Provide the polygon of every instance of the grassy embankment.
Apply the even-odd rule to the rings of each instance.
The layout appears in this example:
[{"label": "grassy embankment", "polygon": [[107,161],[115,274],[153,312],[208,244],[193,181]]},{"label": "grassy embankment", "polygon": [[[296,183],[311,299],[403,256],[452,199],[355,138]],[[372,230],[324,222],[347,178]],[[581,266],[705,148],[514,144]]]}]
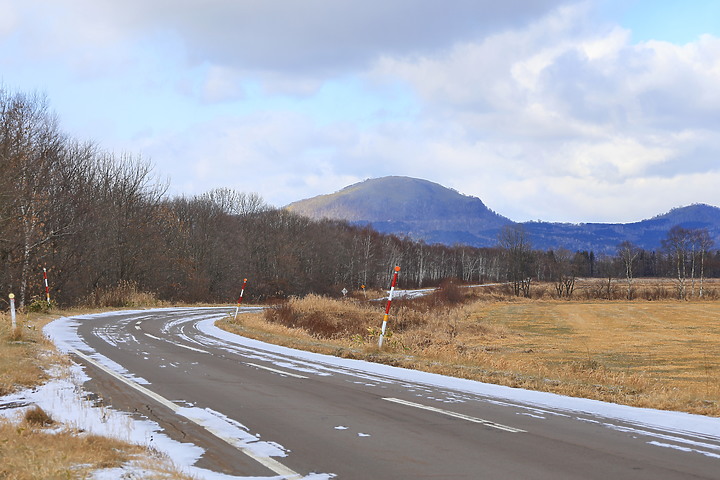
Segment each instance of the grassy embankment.
[{"label": "grassy embankment", "polygon": [[345,357],[362,359],[499,384],[643,407],[682,411],[720,417],[720,303],[716,301],[651,301],[520,299],[507,296],[500,288],[461,289],[451,286],[432,295],[414,300],[394,299],[389,324],[391,332],[381,352],[376,345],[385,304],[354,299],[335,300],[314,296],[292,300],[266,312],[241,315],[236,323],[229,318],[219,323],[222,328],[263,340]]},{"label": "grassy embankment", "polygon": [[[12,420],[0,420],[0,478],[11,480],[52,479],[76,479],[89,478],[95,470],[118,467],[130,463],[145,472],[142,478],[191,480],[193,477],[178,472],[170,460],[152,450],[113,439],[84,433],[73,425],[61,425],[54,421],[50,415],[37,406],[29,409],[23,417]],[[61,316],[74,315],[98,311],[96,307],[91,309],[45,313],[18,313],[17,318],[18,327],[13,331],[9,313],[0,313],[0,396],[42,384],[49,379],[48,370],[68,365],[68,359],[57,353],[53,345],[42,334],[42,328],[50,321]],[[130,303],[137,305],[148,300],[144,297]]]}]

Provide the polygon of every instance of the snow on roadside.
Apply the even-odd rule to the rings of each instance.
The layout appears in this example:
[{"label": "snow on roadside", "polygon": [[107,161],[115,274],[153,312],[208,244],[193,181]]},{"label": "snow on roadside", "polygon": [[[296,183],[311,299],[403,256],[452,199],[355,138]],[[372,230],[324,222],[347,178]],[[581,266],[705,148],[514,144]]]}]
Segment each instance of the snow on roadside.
[{"label": "snow on roadside", "polygon": [[[133,418],[129,414],[103,406],[96,406],[86,396],[81,385],[89,379],[80,365],[74,363],[69,367],[55,367],[50,373],[53,378],[44,385],[5,396],[0,398],[0,417],[16,422],[21,421],[26,410],[36,405],[43,409],[57,422],[67,427],[91,434],[115,438],[130,443],[147,447],[159,453],[158,461],[166,466],[172,466],[175,470],[192,476],[199,479],[216,480],[246,480],[276,478],[280,477],[241,477],[225,475],[193,466],[205,451],[194,444],[178,442],[163,434],[159,425],[152,421]],[[121,478],[146,478],[150,472],[141,465],[132,462],[124,467],[99,470],[94,475],[94,480],[107,480]]]}]

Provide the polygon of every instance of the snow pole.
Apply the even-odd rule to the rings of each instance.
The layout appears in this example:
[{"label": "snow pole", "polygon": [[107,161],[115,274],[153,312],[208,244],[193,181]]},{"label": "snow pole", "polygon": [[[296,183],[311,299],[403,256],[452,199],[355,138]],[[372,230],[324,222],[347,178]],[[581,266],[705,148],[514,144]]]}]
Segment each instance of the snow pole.
[{"label": "snow pole", "polygon": [[15,329],[16,327],[16,321],[15,300],[15,295],[12,293],[9,294],[10,306],[11,318],[12,324],[12,328]]},{"label": "snow pole", "polygon": [[43,268],[43,273],[45,289],[47,303],[49,307],[51,303],[48,281],[47,272],[46,268]]},{"label": "snow pole", "polygon": [[395,272],[392,280],[391,287],[389,293],[388,300],[383,320],[381,332],[378,345],[381,349],[383,344],[384,335],[386,331],[387,322],[392,301],[393,294],[397,281],[400,269],[399,265],[394,268]]},{"label": "snow pole", "polygon": [[237,304],[235,313],[234,318],[234,322],[237,318],[237,317],[243,298],[244,292],[247,282],[247,278],[244,278]]}]

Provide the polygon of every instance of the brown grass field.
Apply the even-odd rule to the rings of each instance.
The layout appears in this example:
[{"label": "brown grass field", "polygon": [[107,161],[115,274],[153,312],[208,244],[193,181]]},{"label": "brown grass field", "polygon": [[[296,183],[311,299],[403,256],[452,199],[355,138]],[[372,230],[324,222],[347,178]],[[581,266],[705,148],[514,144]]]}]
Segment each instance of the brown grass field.
[{"label": "brown grass field", "polygon": [[260,313],[241,315],[236,323],[227,318],[219,324],[223,328],[263,340],[350,358],[357,358],[499,384],[643,407],[681,411],[720,417],[720,305],[717,301],[637,300],[630,301],[527,299],[510,298],[496,288],[470,289],[450,288],[416,300],[393,300],[389,325],[390,332],[381,351],[376,344],[385,306],[384,302],[365,302],[357,299],[335,300],[311,295]]}]

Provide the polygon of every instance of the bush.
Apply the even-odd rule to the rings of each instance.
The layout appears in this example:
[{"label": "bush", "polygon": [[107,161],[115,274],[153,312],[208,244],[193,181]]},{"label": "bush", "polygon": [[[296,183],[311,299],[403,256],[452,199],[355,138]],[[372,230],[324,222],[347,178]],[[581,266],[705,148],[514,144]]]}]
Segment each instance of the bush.
[{"label": "bush", "polygon": [[57,307],[56,303],[52,299],[49,304],[46,299],[36,296],[31,299],[31,302],[25,306],[25,311],[33,313],[48,313]]},{"label": "bush", "polygon": [[299,328],[318,338],[336,338],[361,334],[365,332],[370,314],[370,310],[361,307],[353,302],[336,300],[311,294],[301,299],[293,298],[283,304],[265,311],[265,318],[268,322],[275,323],[291,328]]},{"label": "bush", "polygon": [[51,425],[55,423],[51,416],[42,409],[37,405],[32,408],[26,411],[24,418],[27,423],[31,425],[38,426],[42,427]]}]

